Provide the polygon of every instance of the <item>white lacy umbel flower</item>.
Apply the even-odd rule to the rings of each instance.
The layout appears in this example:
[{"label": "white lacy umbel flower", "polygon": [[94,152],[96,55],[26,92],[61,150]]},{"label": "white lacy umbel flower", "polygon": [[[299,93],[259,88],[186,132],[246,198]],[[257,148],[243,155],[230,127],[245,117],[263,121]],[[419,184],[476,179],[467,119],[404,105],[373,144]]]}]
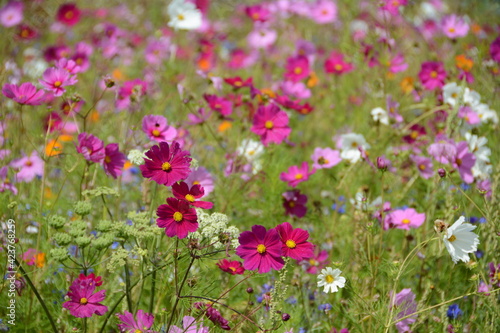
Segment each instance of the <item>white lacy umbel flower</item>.
[{"label": "white lacy umbel flower", "polygon": [[371,114],[373,118],[374,121],[377,122],[387,125],[389,125],[389,119],[388,115],[386,111],[380,107],[379,107],[372,109]]},{"label": "white lacy umbel flower", "polygon": [[361,159],[361,153],[359,149],[361,147],[364,151],[372,147],[366,142],[366,141],[363,135],[354,133],[349,133],[347,134],[341,135],[341,149],[342,149],[340,157],[344,160],[346,160],[351,163],[355,163]]},{"label": "white lacy umbel flower", "polygon": [[197,208],[196,210],[198,218],[199,227],[197,231],[189,234],[189,237],[193,239],[197,239],[201,241],[205,240],[206,241],[217,249],[225,248],[229,244],[234,248],[238,247],[239,243],[238,239],[240,232],[237,227],[228,225],[229,219],[227,215],[218,212],[210,214],[206,213],[201,209]]},{"label": "white lacy umbel flower", "polygon": [[131,149],[127,157],[129,161],[136,165],[141,165],[145,163],[144,158],[146,157],[145,153],[135,149]]},{"label": "white lacy umbel flower", "polygon": [[343,273],[338,269],[334,269],[330,267],[326,267],[326,268],[321,270],[321,274],[318,275],[318,287],[324,287],[324,292],[326,293],[333,292],[337,292],[339,288],[343,288],[345,285],[346,279],[339,274]]},{"label": "white lacy umbel flower", "polygon": [[198,10],[194,4],[185,0],[173,0],[168,7],[168,14],[170,18],[168,25],[169,26],[175,29],[192,30],[200,28],[202,25],[202,13]]},{"label": "white lacy umbel flower", "polygon": [[464,223],[466,217],[461,216],[452,226],[448,228],[444,237],[444,243],[455,264],[460,260],[467,263],[470,259],[468,254],[477,251],[477,247],[479,243],[479,236],[471,231],[477,227],[469,223]]}]

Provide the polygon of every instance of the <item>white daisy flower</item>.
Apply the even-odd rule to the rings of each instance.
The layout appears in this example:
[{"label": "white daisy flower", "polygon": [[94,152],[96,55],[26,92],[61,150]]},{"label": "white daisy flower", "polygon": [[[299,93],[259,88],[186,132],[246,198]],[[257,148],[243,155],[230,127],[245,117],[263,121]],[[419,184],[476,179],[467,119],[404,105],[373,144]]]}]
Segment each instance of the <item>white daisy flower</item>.
[{"label": "white daisy flower", "polygon": [[236,151],[239,156],[245,156],[246,159],[250,162],[257,160],[261,157],[264,152],[264,145],[259,141],[249,139],[245,139],[237,149]]},{"label": "white daisy flower", "polygon": [[343,288],[345,285],[346,279],[339,274],[343,273],[338,269],[334,269],[330,267],[321,270],[321,274],[318,275],[318,287],[324,287],[324,292],[327,293],[332,292],[337,292],[339,288]]},{"label": "white daisy flower", "polygon": [[184,0],[175,0],[170,3],[167,10],[170,17],[169,26],[175,29],[193,30],[202,27],[202,14],[196,7],[194,3],[188,2]]},{"label": "white daisy flower", "polygon": [[389,119],[388,115],[386,111],[380,107],[378,107],[373,109],[372,108],[371,114],[375,122],[379,122],[386,125],[389,125]]},{"label": "white daisy flower", "polygon": [[479,243],[479,236],[471,231],[477,227],[469,223],[464,223],[466,217],[462,216],[451,226],[447,229],[443,239],[444,239],[444,243],[455,264],[460,260],[467,263],[470,259],[468,254],[477,251],[477,247]]}]

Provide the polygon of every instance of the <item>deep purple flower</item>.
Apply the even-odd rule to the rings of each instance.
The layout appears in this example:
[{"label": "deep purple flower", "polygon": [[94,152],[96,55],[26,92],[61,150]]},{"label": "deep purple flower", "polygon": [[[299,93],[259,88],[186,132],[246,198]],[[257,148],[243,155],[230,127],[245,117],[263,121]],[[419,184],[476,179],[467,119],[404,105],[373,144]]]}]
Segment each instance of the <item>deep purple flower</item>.
[{"label": "deep purple flower", "polygon": [[115,179],[122,174],[122,169],[126,160],[125,155],[119,151],[119,147],[117,143],[110,143],[105,148],[105,157],[103,161],[103,166],[106,174],[111,176]]},{"label": "deep purple flower", "polygon": [[282,193],[283,201],[283,206],[286,210],[285,213],[286,215],[295,216],[299,218],[303,217],[307,213],[307,208],[305,205],[307,202],[307,196],[300,193],[300,190],[293,190]]},{"label": "deep purple flower", "polygon": [[78,135],[78,139],[79,143],[77,147],[77,151],[83,155],[86,160],[92,162],[97,163],[101,163],[105,158],[105,154],[104,145],[103,141],[91,134],[83,132]]},{"label": "deep purple flower", "polygon": [[490,48],[490,55],[492,59],[496,62],[500,64],[500,36],[499,36],[491,43]]},{"label": "deep purple flower", "polygon": [[157,145],[153,146],[150,150],[146,152],[145,164],[139,166],[142,173],[143,177],[151,179],[161,185],[170,186],[176,182],[187,178],[191,171],[190,166],[191,159],[190,152],[181,150],[179,143],[174,140],[170,146],[167,142],[161,142]]},{"label": "deep purple flower", "polygon": [[490,281],[492,284],[496,284],[499,288],[500,286],[500,264],[495,265],[493,262],[490,262],[489,265],[489,273]]}]

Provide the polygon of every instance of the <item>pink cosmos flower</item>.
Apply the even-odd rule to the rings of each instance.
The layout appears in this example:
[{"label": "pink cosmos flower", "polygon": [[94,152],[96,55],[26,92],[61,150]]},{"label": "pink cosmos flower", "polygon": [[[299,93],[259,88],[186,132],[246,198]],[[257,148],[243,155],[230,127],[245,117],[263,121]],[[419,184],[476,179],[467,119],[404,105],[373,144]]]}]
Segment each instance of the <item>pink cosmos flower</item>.
[{"label": "pink cosmos flower", "polygon": [[189,152],[181,150],[179,143],[175,141],[174,140],[170,146],[167,142],[160,142],[159,145],[156,145],[146,152],[145,164],[139,166],[144,178],[149,178],[161,185],[170,186],[177,182],[177,181],[185,179],[191,172],[190,167],[191,158]]},{"label": "pink cosmos flower", "polygon": [[10,1],[0,9],[0,24],[5,27],[10,27],[15,26],[21,23],[23,19],[23,13],[24,5],[22,1]]},{"label": "pink cosmos flower", "polygon": [[89,274],[88,276],[82,273],[81,273],[78,278],[81,281],[89,280],[87,281],[95,283],[96,288],[97,287],[102,285],[103,281],[101,276],[95,276],[95,274],[93,273]]},{"label": "pink cosmos flower", "polygon": [[399,52],[396,56],[392,57],[390,61],[389,62],[389,71],[392,73],[396,73],[406,71],[409,65],[405,61],[404,56],[400,53]]},{"label": "pink cosmos flower", "polygon": [[231,102],[222,97],[221,97],[214,95],[204,94],[204,98],[207,102],[212,110],[219,113],[223,116],[229,116],[233,111],[233,107]]},{"label": "pink cosmos flower", "polygon": [[198,184],[199,185],[193,185],[190,189],[189,185],[184,182],[179,182],[172,185],[172,191],[174,196],[179,199],[187,201],[190,205],[204,209],[210,209],[214,206],[212,202],[204,201],[195,201],[204,196],[204,190],[202,186]]},{"label": "pink cosmos flower", "polygon": [[96,285],[93,279],[77,279],[72,283],[67,294],[67,296],[71,299],[63,303],[63,307],[69,310],[71,315],[80,318],[90,318],[95,314],[101,316],[105,314],[108,310],[107,306],[100,304],[105,298],[105,290],[94,293]]},{"label": "pink cosmos flower", "polygon": [[466,36],[469,30],[469,25],[464,18],[453,15],[455,14],[446,16],[442,19],[441,26],[443,33],[448,37],[453,39]]},{"label": "pink cosmos flower", "polygon": [[116,179],[117,177],[121,175],[123,167],[125,163],[126,159],[125,155],[119,151],[119,147],[117,143],[110,143],[105,148],[105,156],[103,162],[103,166],[106,174],[111,176]]},{"label": "pink cosmos flower", "polygon": [[124,82],[121,88],[119,89],[118,94],[116,101],[116,106],[119,110],[123,110],[130,106],[131,102],[140,100],[141,97],[146,94],[147,88],[147,83],[140,79],[135,79],[128,81]]},{"label": "pink cosmos flower", "polygon": [[421,177],[425,179],[428,179],[434,175],[432,160],[429,158],[423,156],[411,155],[410,157],[411,159],[415,164],[416,165]]},{"label": "pink cosmos flower", "polygon": [[192,125],[196,125],[204,123],[205,121],[209,119],[209,118],[212,113],[212,111],[208,111],[204,108],[199,108],[197,112],[197,114],[192,113],[188,114],[189,124]]},{"label": "pink cosmos flower", "polygon": [[280,86],[284,94],[291,98],[306,99],[311,97],[311,92],[306,86],[303,82],[284,81]]},{"label": "pink cosmos flower", "polygon": [[55,64],[56,68],[59,68],[64,69],[69,73],[73,75],[79,73],[81,70],[80,66],[73,60],[69,60],[65,58],[60,58],[62,59],[57,60]]},{"label": "pink cosmos flower", "polygon": [[296,187],[300,183],[309,179],[309,176],[315,173],[316,169],[313,167],[311,171],[309,171],[309,167],[307,162],[303,162],[300,167],[296,166],[291,166],[287,172],[282,172],[280,175],[280,180],[287,182],[289,186]]},{"label": "pink cosmos flower", "polygon": [[168,237],[172,237],[176,236],[180,239],[186,238],[189,232],[195,232],[198,228],[197,216],[195,208],[190,208],[189,202],[175,198],[167,198],[167,204],[160,205],[157,210],[157,225],[161,228],[165,228],[165,233]]},{"label": "pink cosmos flower", "polygon": [[221,259],[216,265],[223,271],[231,274],[232,275],[240,275],[244,273],[245,271],[244,267],[243,267],[241,262],[237,261],[230,261],[226,259]]},{"label": "pink cosmos flower", "polygon": [[283,200],[283,206],[285,209],[285,215],[294,216],[301,218],[306,214],[307,210],[306,204],[308,199],[306,195],[300,193],[300,190],[290,190],[292,191],[287,191],[282,194]]},{"label": "pink cosmos flower", "polygon": [[417,213],[416,209],[410,208],[395,210],[387,215],[389,226],[400,229],[409,230],[411,226],[413,228],[417,228],[421,226],[424,222],[426,217],[425,213]]},{"label": "pink cosmos flower", "polygon": [[7,191],[11,191],[12,194],[17,195],[18,191],[16,187],[9,181],[8,174],[8,168],[9,167],[5,166],[0,168],[0,193]]},{"label": "pink cosmos flower", "polygon": [[479,117],[478,113],[473,110],[470,106],[461,106],[459,110],[457,116],[465,120],[465,122],[471,125],[476,125],[480,123],[481,122],[481,118]]},{"label": "pink cosmos flower", "polygon": [[71,75],[67,70],[61,68],[57,68],[51,67],[46,70],[43,74],[43,79],[39,80],[45,89],[54,93],[54,96],[61,96],[66,90],[63,88],[66,86],[74,85],[77,81],[76,77]]},{"label": "pink cosmos flower", "polygon": [[404,120],[402,116],[399,112],[399,108],[400,104],[395,100],[393,99],[391,95],[388,95],[386,99],[386,106],[388,113],[389,117],[394,119],[397,123],[401,123]]},{"label": "pink cosmos flower", "polygon": [[169,142],[176,138],[177,134],[177,130],[173,127],[168,125],[167,119],[165,117],[158,115],[146,115],[143,119],[142,124],[142,128],[143,132],[147,135],[149,139],[159,142],[165,141]]},{"label": "pink cosmos flower", "polygon": [[306,271],[307,273],[316,275],[321,269],[325,267],[328,261],[328,252],[325,250],[319,251],[319,248],[316,248],[315,251],[314,256],[306,260],[299,262]]},{"label": "pink cosmos flower", "polygon": [[312,8],[310,10],[310,15],[309,13],[310,18],[314,20],[317,24],[325,24],[334,22],[337,18],[337,8],[336,4],[332,1],[328,0],[319,0],[312,4],[311,3]]},{"label": "pink cosmos flower", "polygon": [[426,90],[432,90],[443,87],[445,79],[447,74],[445,70],[442,62],[424,62],[421,66],[421,70],[418,75],[421,82],[423,86]]},{"label": "pink cosmos flower", "polygon": [[276,227],[282,243],[282,248],[283,256],[291,258],[297,260],[301,260],[308,259],[314,256],[314,245],[306,240],[310,237],[308,231],[298,228],[293,229],[292,225],[288,222],[284,222]]},{"label": "pink cosmos flower", "polygon": [[166,38],[156,39],[150,40],[144,51],[145,55],[144,56],[146,61],[150,64],[154,65],[158,65],[162,63],[167,57],[169,53],[170,44],[170,40]]},{"label": "pink cosmos flower", "polygon": [[138,310],[136,314],[136,320],[133,314],[127,311],[124,312],[124,314],[118,314],[118,319],[122,322],[118,325],[120,332],[125,333],[134,333],[138,332],[149,333],[154,333],[156,332],[150,329],[153,325],[154,321],[154,315],[147,313],[142,310]]},{"label": "pink cosmos flower", "polygon": [[270,19],[271,13],[268,9],[263,6],[259,4],[251,6],[249,6],[245,7],[245,14],[255,22],[265,22]]},{"label": "pink cosmos flower", "polygon": [[15,176],[15,182],[30,182],[37,176],[43,176],[44,161],[39,157],[37,152],[33,151],[29,156],[25,156],[21,158],[14,160],[10,163],[10,166],[18,171]]},{"label": "pink cosmos flower", "polygon": [[340,157],[340,152],[336,150],[329,148],[324,148],[316,147],[314,153],[310,156],[313,161],[313,168],[318,169],[326,168],[330,168],[340,163],[342,160]]},{"label": "pink cosmos flower", "polygon": [[262,48],[265,49],[269,47],[274,44],[277,38],[277,31],[273,30],[262,27],[256,28],[251,32],[250,32],[247,38],[248,44],[253,48],[258,49]]},{"label": "pink cosmos flower", "polygon": [[106,153],[104,149],[104,145],[103,141],[93,135],[88,133],[83,132],[78,135],[78,139],[79,143],[77,147],[77,151],[83,155],[86,160],[92,162],[96,163],[100,163],[104,160]]},{"label": "pink cosmos flower", "polygon": [[75,50],[71,58],[80,68],[80,72],[85,72],[90,66],[90,62],[89,58],[93,52],[93,48],[92,45],[82,41],[83,42],[78,42],[75,46]]},{"label": "pink cosmos flower", "polygon": [[286,71],[284,75],[285,78],[293,82],[297,82],[303,79],[308,77],[310,73],[309,61],[307,57],[303,55],[299,55],[297,56],[288,58],[286,67]]},{"label": "pink cosmos flower", "polygon": [[188,316],[184,316],[183,319],[183,328],[180,328],[174,325],[172,327],[169,332],[170,333],[209,333],[209,329],[208,327],[204,327],[201,323],[199,327],[198,327],[196,323],[196,319],[194,317]]},{"label": "pink cosmos flower", "polygon": [[186,184],[190,187],[194,185],[201,185],[204,190],[204,194],[202,197],[209,195],[214,189],[214,181],[212,176],[206,168],[202,167],[198,167],[196,170],[192,171],[189,175],[185,180]]},{"label": "pink cosmos flower", "polygon": [[380,10],[388,12],[392,15],[394,16],[398,16],[399,14],[400,7],[408,5],[407,4],[407,0],[382,0],[383,6],[380,7]]},{"label": "pink cosmos flower", "polygon": [[279,270],[284,266],[284,262],[282,258],[282,246],[278,232],[274,228],[266,232],[266,228],[260,225],[254,225],[251,231],[245,231],[240,234],[239,239],[240,244],[236,250],[236,254],[244,260],[244,268],[248,270],[253,270],[257,269],[260,274],[268,272],[272,269]]},{"label": "pink cosmos flower", "polygon": [[448,164],[452,162],[456,155],[457,149],[453,141],[444,137],[436,137],[437,142],[433,143],[428,147],[427,152],[435,158],[439,162],[444,164]]},{"label": "pink cosmos flower", "polygon": [[[396,307],[397,311],[396,319],[402,318],[411,315],[417,311],[417,304],[415,299],[416,297],[409,287],[408,289],[401,290],[398,294],[396,294],[393,300],[393,306]],[[409,325],[413,324],[416,320],[417,315],[412,316],[397,322],[395,325],[399,333],[407,332],[411,332]]]},{"label": "pink cosmos flower", "polygon": [[469,151],[468,145],[467,141],[461,141],[456,146],[456,154],[452,162],[453,167],[458,170],[463,181],[468,184],[472,183],[474,181],[474,177],[472,173],[472,169],[476,161],[475,155]]},{"label": "pink cosmos flower", "polygon": [[39,105],[45,102],[46,98],[44,90],[38,90],[33,84],[29,82],[25,82],[18,86],[14,84],[10,84],[6,83],[2,89],[2,93],[7,97],[22,105]]},{"label": "pink cosmos flower", "polygon": [[253,125],[251,131],[260,136],[262,143],[266,146],[271,142],[279,144],[290,135],[291,130],[288,126],[289,119],[287,114],[274,104],[270,104],[266,106],[260,105],[254,116]]},{"label": "pink cosmos flower", "polygon": [[68,26],[72,26],[79,22],[81,16],[81,12],[76,5],[77,4],[71,3],[65,3],[59,7],[56,17],[57,21],[64,24]]},{"label": "pink cosmos flower", "polygon": [[325,62],[324,64],[325,72],[328,73],[332,73],[336,75],[340,75],[352,71],[354,68],[353,64],[344,61],[344,55],[341,53],[334,51],[333,50],[329,57]]}]

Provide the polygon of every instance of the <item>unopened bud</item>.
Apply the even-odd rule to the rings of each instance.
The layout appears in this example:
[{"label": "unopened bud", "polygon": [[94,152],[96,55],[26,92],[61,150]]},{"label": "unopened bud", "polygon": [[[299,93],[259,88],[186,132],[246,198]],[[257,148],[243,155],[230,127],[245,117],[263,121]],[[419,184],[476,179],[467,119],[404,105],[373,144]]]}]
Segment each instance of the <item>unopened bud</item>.
[{"label": "unopened bud", "polygon": [[376,161],[377,163],[377,168],[381,171],[385,172],[387,169],[388,165],[388,161],[383,157],[379,156]]},{"label": "unopened bud", "polygon": [[282,316],[282,320],[284,321],[288,321],[290,319],[290,315],[287,313],[283,313]]},{"label": "unopened bud", "polygon": [[115,81],[108,75],[109,76],[104,77],[104,81],[107,88],[111,88],[115,85]]},{"label": "unopened bud", "polygon": [[441,178],[442,178],[446,177],[447,173],[445,169],[441,168],[439,170],[438,168],[438,173]]},{"label": "unopened bud", "polygon": [[246,292],[250,294],[254,292],[253,288],[250,287],[246,289]]}]

